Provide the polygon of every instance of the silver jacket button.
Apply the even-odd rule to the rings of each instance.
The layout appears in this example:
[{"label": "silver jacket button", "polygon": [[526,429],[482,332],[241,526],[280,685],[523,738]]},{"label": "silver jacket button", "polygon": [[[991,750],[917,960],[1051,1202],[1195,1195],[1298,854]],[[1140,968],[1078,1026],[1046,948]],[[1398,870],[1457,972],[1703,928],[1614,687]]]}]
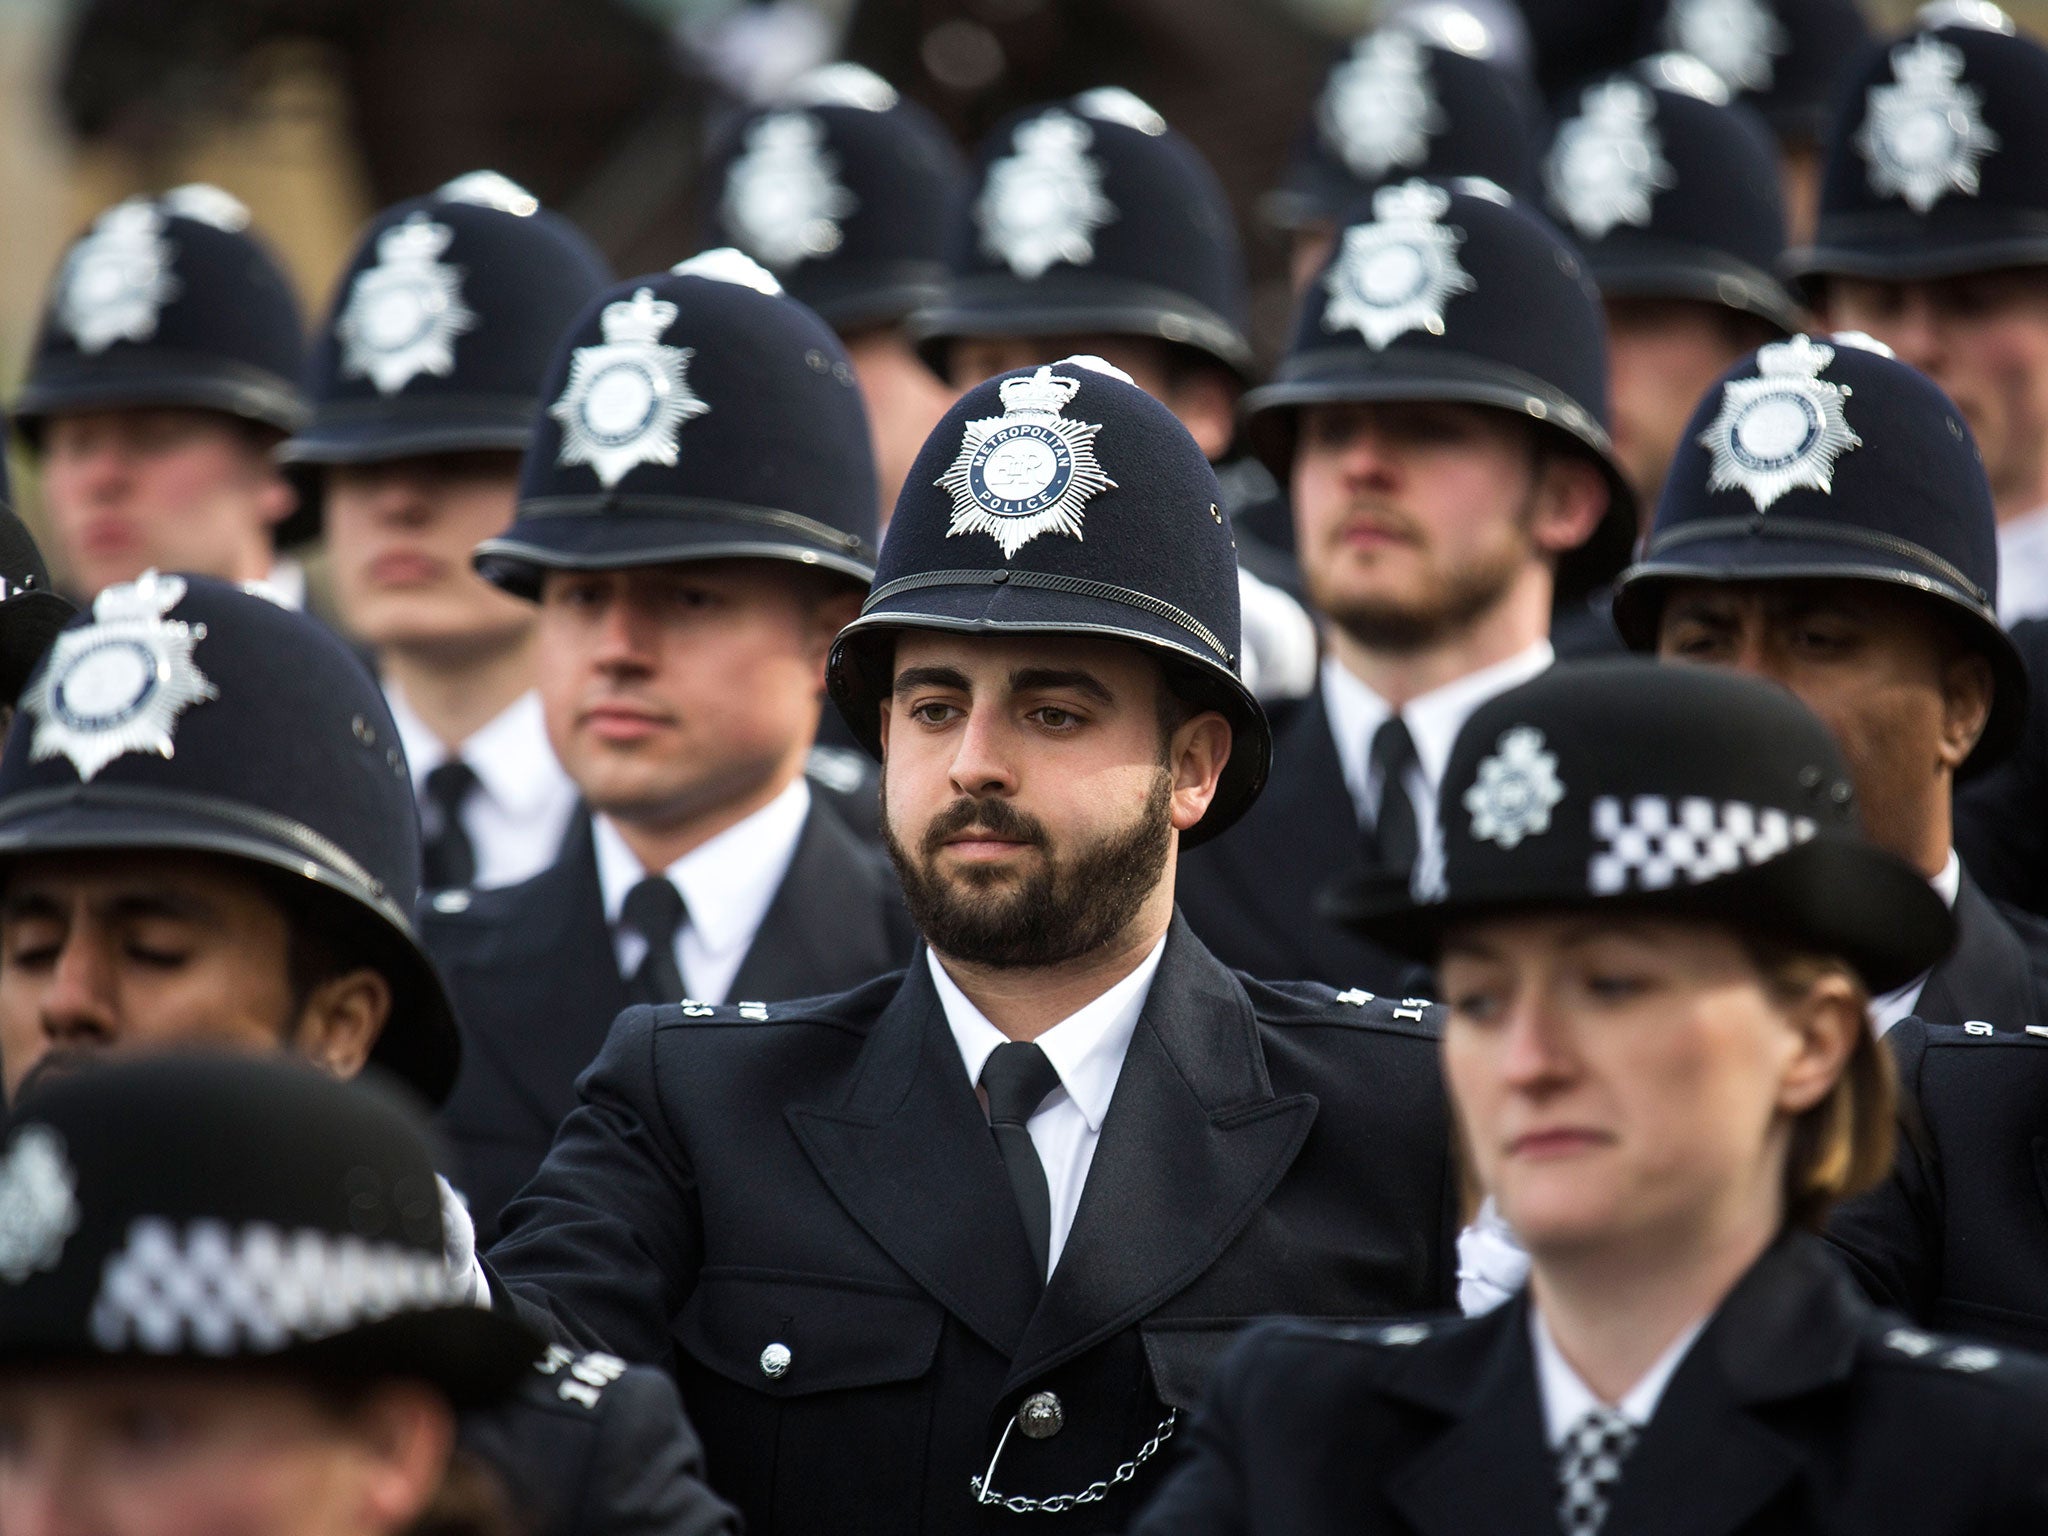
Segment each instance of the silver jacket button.
[{"label": "silver jacket button", "polygon": [[1034,1439],[1047,1439],[1059,1433],[1064,1424],[1064,1410],[1059,1398],[1049,1390],[1031,1394],[1022,1401],[1017,1414],[1018,1426],[1026,1437]]},{"label": "silver jacket button", "polygon": [[759,1357],[759,1367],[764,1376],[772,1380],[781,1378],[787,1373],[794,1359],[791,1351],[784,1343],[774,1342],[765,1347]]}]

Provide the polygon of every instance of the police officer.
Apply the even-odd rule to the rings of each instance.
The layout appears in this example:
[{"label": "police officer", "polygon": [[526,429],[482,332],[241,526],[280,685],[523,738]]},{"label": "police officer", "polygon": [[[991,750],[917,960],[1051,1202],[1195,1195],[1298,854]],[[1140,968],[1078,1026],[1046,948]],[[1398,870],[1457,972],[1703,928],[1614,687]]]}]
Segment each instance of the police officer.
[{"label": "police officer", "polygon": [[365,230],[338,286],[310,365],[311,420],[279,452],[307,492],[296,520],[309,537],[324,519],[337,607],[345,628],[374,651],[425,824],[425,880],[430,888],[502,885],[528,878],[552,861],[574,806],[576,792],[549,749],[534,681],[536,636],[533,609],[481,580],[469,561],[474,546],[505,528],[513,514],[519,460],[557,338],[610,276],[603,258],[580,232],[501,176],[479,171],[379,214]]},{"label": "police officer", "polygon": [[540,1163],[611,1020],[633,1002],[761,1002],[842,990],[903,963],[912,940],[887,864],[860,826],[875,815],[871,775],[842,790],[804,772],[823,704],[825,659],[834,633],[855,613],[872,570],[876,535],[869,435],[853,371],[832,333],[745,256],[726,249],[604,291],[560,341],[522,474],[518,520],[476,554],[485,577],[538,608],[543,704],[554,749],[585,798],[554,867],[513,888],[434,900],[423,931],[450,984],[473,1049],[443,1119],[483,1234]]},{"label": "police officer", "polygon": [[1755,347],[1799,328],[1800,304],[1774,271],[1785,249],[1784,211],[1773,172],[1773,145],[1765,125],[1746,109],[1729,105],[1727,86],[1689,55],[1666,54],[1584,88],[1554,137],[1542,169],[1549,207],[1576,242],[1601,293],[1606,320],[1614,451],[1643,510],[1653,509],[1683,428],[1703,392]]},{"label": "police officer", "polygon": [[745,115],[714,159],[709,245],[736,247],[773,272],[791,296],[816,311],[840,336],[861,386],[873,435],[880,510],[885,523],[912,460],[956,393],[916,351],[904,323],[914,311],[938,300],[946,277],[946,244],[966,197],[967,165],[943,126],[920,104],[904,100],[884,79],[857,65],[836,62],[802,76],[777,103]]},{"label": "police officer", "polygon": [[276,259],[249,229],[249,210],[217,187],[194,184],[154,197],[134,197],[108,210],[68,249],[59,267],[14,412],[17,427],[36,454],[56,555],[67,582],[88,598],[151,567],[192,571],[236,581],[265,581],[295,606],[305,599],[303,570],[274,553],[274,532],[293,510],[296,494],[271,462],[272,447],[305,420],[299,385],[303,347],[299,306]]},{"label": "police officer", "polygon": [[1264,986],[1226,971],[1171,911],[1175,850],[1237,820],[1259,795],[1270,748],[1262,713],[1239,680],[1233,559],[1206,458],[1165,408],[1095,359],[1075,358],[977,386],[950,411],[909,477],[866,608],[833,651],[833,699],[884,759],[889,841],[927,945],[907,970],[842,996],[777,1006],[636,1008],[618,1021],[540,1175],[511,1210],[491,1263],[509,1291],[562,1327],[633,1359],[672,1360],[702,1426],[717,1485],[757,1531],[958,1532],[1009,1529],[1017,1513],[1086,1509],[1087,1529],[1119,1529],[1177,1451],[1178,1419],[1240,1321],[1270,1311],[1352,1316],[1447,1300],[1452,1187],[1429,1007],[1308,985]]},{"label": "police officer", "polygon": [[1343,1328],[1266,1324],[1221,1365],[1185,1470],[1132,1529],[1146,1536],[1521,1531],[1750,1533],[1814,1531],[2021,1532],[2048,1521],[2048,1374],[2032,1357],[1925,1333],[1863,1303],[1811,1231],[1833,1202],[1880,1177],[1888,1161],[1894,1084],[1862,1015],[1866,987],[1887,988],[1925,968],[1952,938],[1949,915],[1915,870],[1859,834],[1844,761],[1823,725],[1784,692],[1752,679],[1620,660],[1558,669],[1479,708],[1461,734],[1442,788],[1443,859],[1414,900],[1406,889],[1358,893],[1353,917],[1436,966],[1447,1002],[1444,1065],[1470,1165],[1529,1242],[1535,1262],[1527,1290],[1486,1318]]},{"label": "police officer", "polygon": [[1383,186],[1307,296],[1290,349],[1271,382],[1246,398],[1251,444],[1290,492],[1303,576],[1329,642],[1317,689],[1280,726],[1273,787],[1242,825],[1182,863],[1179,897],[1192,927],[1226,961],[1262,976],[1301,976],[1388,992],[1406,989],[1408,968],[1318,916],[1316,890],[1360,860],[1408,869],[1432,835],[1434,788],[1459,724],[1480,701],[1550,665],[1552,609],[1578,603],[1625,562],[1635,515],[1606,434],[1604,333],[1596,294],[1579,259],[1545,220],[1489,183],[1450,185],[1420,180]]},{"label": "police officer", "polygon": [[1951,800],[1956,779],[2010,752],[2027,707],[2026,669],[1991,608],[1998,558],[1990,489],[1961,413],[1924,375],[1854,339],[1800,336],[1764,346],[1708,393],[1689,424],[1641,561],[1618,582],[1614,620],[1630,646],[1670,659],[1734,667],[1768,676],[1794,691],[1833,729],[1849,761],[1866,825],[1874,841],[1918,868],[1953,908],[1960,938],[1954,955],[1874,1006],[1880,1030],[1914,1011],[1946,1023],[1988,1018],[2018,1028],[2041,1022],[2040,979],[2048,935],[2030,915],[2002,912],[1977,887],[1953,849]]}]

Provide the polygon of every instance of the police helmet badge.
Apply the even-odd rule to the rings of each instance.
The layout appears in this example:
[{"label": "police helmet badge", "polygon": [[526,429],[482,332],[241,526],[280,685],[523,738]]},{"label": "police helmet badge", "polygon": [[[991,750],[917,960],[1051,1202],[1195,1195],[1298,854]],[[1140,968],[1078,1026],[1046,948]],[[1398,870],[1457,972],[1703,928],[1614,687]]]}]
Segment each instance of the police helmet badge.
[{"label": "police helmet badge", "polygon": [[479,169],[458,176],[443,184],[434,195],[442,201],[492,208],[519,217],[529,217],[539,211],[540,201],[525,188],[501,173],[490,169]]},{"label": "police helmet badge", "polygon": [[1891,50],[1892,82],[1871,86],[1867,98],[1867,118],[1854,143],[1865,159],[1871,188],[1880,195],[1898,195],[1917,213],[1925,213],[1950,192],[1973,197],[1980,188],[1979,167],[1985,156],[2001,147],[1999,137],[1981,119],[1982,93],[1962,80],[1966,60],[1960,49],[1926,34]]},{"label": "police helmet badge", "polygon": [[155,203],[136,197],[107,210],[67,257],[56,316],[84,353],[98,354],[116,341],[145,342],[155,333],[162,308],[179,292],[179,283],[169,269],[174,249],[165,236],[165,214]]},{"label": "police helmet badge", "polygon": [[1593,86],[1582,95],[1580,113],[1561,127],[1545,167],[1546,182],[1554,201],[1584,238],[1603,239],[1616,225],[1647,226],[1650,221],[1655,194],[1677,184],[1674,171],[1665,157],[1655,123],[1656,107],[1652,92],[1634,81],[1616,80]]},{"label": "police helmet badge", "polygon": [[1503,733],[1498,739],[1495,753],[1478,763],[1476,780],[1467,789],[1461,801],[1471,817],[1471,836],[1475,841],[1490,842],[1510,851],[1529,837],[1549,831],[1552,812],[1567,793],[1558,775],[1558,759],[1547,747],[1542,731],[1532,726],[1518,726]]},{"label": "police helmet badge", "polygon": [[477,317],[461,297],[461,270],[439,260],[455,236],[450,228],[417,211],[377,237],[378,263],[358,272],[335,328],[343,347],[342,374],[347,377],[368,377],[379,392],[388,395],[401,391],[420,373],[446,377],[454,370],[454,339],[476,327]]},{"label": "police helmet badge", "polygon": [[1087,90],[1073,98],[1073,106],[1083,116],[1128,127],[1152,137],[1164,135],[1168,126],[1163,116],[1145,100],[1126,88],[1115,86],[1103,86]]},{"label": "police helmet badge", "polygon": [[1464,232],[1439,222],[1450,207],[1450,193],[1425,181],[1415,180],[1381,188],[1373,196],[1373,222],[1345,229],[1340,250],[1325,279],[1329,295],[1321,323],[1326,330],[1356,329],[1375,351],[1383,349],[1397,336],[1416,329],[1443,335],[1445,306],[1454,295],[1475,291],[1476,283],[1457,258]]},{"label": "police helmet badge", "polygon": [[676,304],[655,298],[651,288],[641,287],[629,299],[608,303],[599,317],[605,341],[575,349],[565,389],[549,412],[563,427],[558,465],[588,464],[608,490],[638,464],[676,465],[679,427],[711,409],[689,386],[686,370],[695,350],[662,344],[659,339],[680,314]]},{"label": "police helmet badge", "polygon": [[1711,455],[1710,490],[1745,490],[1761,513],[1795,487],[1831,494],[1833,468],[1842,454],[1862,446],[1862,440],[1846,421],[1844,403],[1852,390],[1818,376],[1835,357],[1835,349],[1802,334],[1758,349],[1758,377],[1729,380],[1724,386],[1720,412],[1698,439]]},{"label": "police helmet badge", "polygon": [[59,1136],[46,1125],[29,1124],[14,1135],[0,1161],[0,1281],[18,1285],[37,1272],[56,1268],[65,1242],[81,1223],[74,1176]]},{"label": "police helmet badge", "polygon": [[749,128],[744,152],[734,161],[728,173],[721,207],[727,222],[749,252],[770,267],[781,271],[808,259],[828,256],[842,245],[841,219],[858,208],[858,198],[839,181],[837,159],[827,151],[824,127],[816,117],[796,110],[766,114]]},{"label": "police helmet badge", "polygon": [[105,765],[130,752],[173,758],[175,724],[186,707],[218,697],[218,690],[197,666],[193,649],[205,635],[205,627],[167,618],[186,593],[185,580],[149,570],[132,582],[108,586],[93,601],[93,623],[59,633],[42,672],[23,697],[22,707],[34,722],[30,761],[41,761],[60,754],[70,759],[81,780],[89,782]]},{"label": "police helmet badge", "polygon": [[189,183],[167,190],[157,200],[166,211],[232,234],[246,230],[251,222],[250,210],[242,201],[223,189],[210,183]]},{"label": "police helmet badge", "polygon": [[1383,28],[1358,41],[1350,57],[1333,69],[1316,112],[1322,134],[1355,174],[1374,180],[1399,167],[1418,165],[1426,158],[1429,138],[1446,125],[1417,39],[1399,28]]},{"label": "police helmet badge", "polygon": [[1079,380],[1054,373],[1054,367],[1070,365],[1116,372],[1093,359],[1069,358],[1063,364],[1040,366],[1032,376],[1006,379],[998,386],[1005,414],[967,422],[958,456],[937,484],[951,495],[954,508],[947,537],[980,531],[995,539],[1006,559],[1043,532],[1056,531],[1082,539],[1082,509],[1097,493],[1115,486],[1095,458],[1093,444],[1101,426],[1068,419],[1061,414],[1081,388]]},{"label": "police helmet badge", "polygon": [[1094,137],[1088,125],[1066,111],[1053,109],[1025,123],[1015,131],[1014,152],[993,164],[975,210],[984,253],[1007,264],[1019,278],[1036,279],[1057,262],[1078,266],[1093,262],[1095,231],[1118,215],[1103,191],[1103,168],[1088,152]]},{"label": "police helmet badge", "polygon": [[1667,14],[1664,30],[1667,45],[1704,62],[1727,82],[1746,92],[1767,91],[1774,82],[1776,59],[1790,48],[1789,35],[1765,0],[1676,0]]}]

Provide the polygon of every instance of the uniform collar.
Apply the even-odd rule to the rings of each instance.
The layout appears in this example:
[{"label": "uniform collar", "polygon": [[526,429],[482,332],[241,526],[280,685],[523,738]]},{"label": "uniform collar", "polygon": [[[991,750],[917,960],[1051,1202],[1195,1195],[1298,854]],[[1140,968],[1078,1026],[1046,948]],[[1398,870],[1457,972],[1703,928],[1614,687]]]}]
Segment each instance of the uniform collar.
[{"label": "uniform collar", "polygon": [[528,690],[467,738],[454,753],[411,708],[401,688],[394,682],[384,683],[385,698],[406,755],[416,794],[422,793],[427,772],[459,754],[475,773],[486,796],[512,816],[541,815],[548,811],[563,776],[546,733],[542,705],[537,690]]},{"label": "uniform collar", "polygon": [[1998,560],[1997,614],[2000,622],[2008,627],[2024,619],[2048,616],[2048,505],[2000,523],[1997,530]]},{"label": "uniform collar", "polygon": [[[1870,1001],[1868,1009],[1874,1032],[1881,1037],[1901,1020],[1914,1012],[1931,970]],[[1952,848],[1942,870],[1928,882],[1951,910],[1955,909],[1960,892],[1962,871],[1958,853]]]},{"label": "uniform collar", "polygon": [[[1058,1074],[1063,1088],[1087,1121],[1090,1131],[1100,1133],[1127,1051],[1164,953],[1165,935],[1129,975],[1036,1038]],[[968,998],[928,947],[925,958],[946,1019],[972,1083],[977,1083],[989,1055],[1007,1039]]]},{"label": "uniform collar", "polygon": [[1708,1320],[1699,1317],[1674,1340],[1630,1390],[1616,1403],[1608,1406],[1586,1384],[1564,1356],[1536,1305],[1529,1307],[1529,1331],[1534,1348],[1538,1385],[1544,1412],[1547,1437],[1553,1449],[1561,1448],[1573,1426],[1595,1409],[1611,1408],[1637,1430],[1648,1425],[1671,1379]]}]

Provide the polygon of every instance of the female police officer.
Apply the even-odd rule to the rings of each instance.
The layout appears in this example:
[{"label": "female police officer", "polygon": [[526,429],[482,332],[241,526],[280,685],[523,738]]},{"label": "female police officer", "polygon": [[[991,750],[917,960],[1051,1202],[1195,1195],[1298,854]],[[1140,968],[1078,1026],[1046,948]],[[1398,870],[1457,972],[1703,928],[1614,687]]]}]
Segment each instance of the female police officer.
[{"label": "female police officer", "polygon": [[1806,1227],[1885,1170],[1893,1082],[1863,1018],[1867,992],[1919,973],[1951,942],[1952,921],[1925,881],[1858,833],[1844,765],[1824,728],[1789,695],[1746,678],[1618,662],[1557,670],[1482,707],[1461,733],[1440,796],[1444,844],[1407,893],[1356,889],[1342,899],[1350,919],[1438,967],[1448,1018],[1443,1055],[1471,1167],[1531,1251],[1531,1282],[1509,1305],[1472,1321],[1337,1329],[1271,1323],[1249,1334],[1218,1373],[1187,1464],[1138,1524],[1139,1532],[1567,1532],[1977,1532],[2048,1528],[2048,1373],[2032,1360],[1911,1330],[1859,1301]]}]

